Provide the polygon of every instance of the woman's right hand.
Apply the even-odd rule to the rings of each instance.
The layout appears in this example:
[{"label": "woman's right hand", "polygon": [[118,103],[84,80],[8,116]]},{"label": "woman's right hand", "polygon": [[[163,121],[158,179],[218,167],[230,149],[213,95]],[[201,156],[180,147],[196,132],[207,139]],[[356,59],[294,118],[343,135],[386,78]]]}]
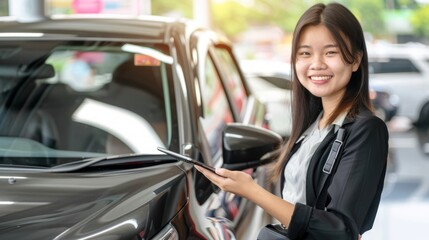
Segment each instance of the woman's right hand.
[{"label": "woman's right hand", "polygon": [[286,226],[288,226],[295,206],[270,192],[265,189],[252,179],[251,175],[242,171],[234,171],[222,168],[216,168],[215,173],[199,166],[195,165],[195,168],[208,178],[213,183],[218,186],[221,190],[233,193],[241,196],[253,202],[264,209],[269,214]]}]

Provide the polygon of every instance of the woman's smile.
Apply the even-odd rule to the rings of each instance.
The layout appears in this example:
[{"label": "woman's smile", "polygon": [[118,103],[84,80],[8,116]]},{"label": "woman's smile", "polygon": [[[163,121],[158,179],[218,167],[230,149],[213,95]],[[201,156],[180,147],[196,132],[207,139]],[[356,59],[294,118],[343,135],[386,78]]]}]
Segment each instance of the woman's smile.
[{"label": "woman's smile", "polygon": [[313,76],[309,76],[310,80],[315,84],[323,84],[327,82],[331,79],[332,79],[333,76],[331,75],[311,75]]}]

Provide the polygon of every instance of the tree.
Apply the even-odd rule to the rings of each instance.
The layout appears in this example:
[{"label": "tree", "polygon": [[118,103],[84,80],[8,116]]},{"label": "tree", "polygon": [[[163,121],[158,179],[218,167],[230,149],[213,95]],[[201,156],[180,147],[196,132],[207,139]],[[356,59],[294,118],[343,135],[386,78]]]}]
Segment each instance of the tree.
[{"label": "tree", "polygon": [[385,12],[384,4],[384,0],[361,0],[357,1],[349,0],[344,0],[342,4],[349,8],[358,19],[364,31],[378,36],[386,34],[386,29],[385,22],[383,18],[383,12]]},{"label": "tree", "polygon": [[[212,1],[212,9],[213,27],[223,32],[229,37],[233,38],[238,34],[246,30],[249,26],[256,25],[274,25],[279,27],[286,32],[292,32],[298,19],[305,10],[311,5],[321,0],[254,0],[252,5],[244,5],[236,0],[229,0],[216,3]],[[351,0],[338,0],[346,6],[356,15],[365,31],[377,35],[384,34],[386,30],[385,24],[383,18],[385,0],[361,0],[357,1]],[[192,0],[173,1],[169,0],[157,0],[152,2],[152,13],[156,15],[169,15],[173,12],[178,13],[187,18],[192,18]],[[322,1],[323,2],[331,2],[330,0]],[[404,1],[413,1],[411,0],[401,0]]]},{"label": "tree", "polygon": [[8,0],[0,0],[0,16],[7,16],[9,14],[8,11]]},{"label": "tree", "polygon": [[[295,0],[254,0],[253,5],[245,6],[241,5],[238,1],[231,0],[226,1],[221,4],[214,4],[213,9],[214,25],[225,32],[228,36],[232,36],[246,29],[252,25],[274,25],[278,26],[286,32],[292,32],[298,19],[305,10],[311,5],[321,1],[315,0],[309,0],[305,1]],[[375,35],[382,35],[386,33],[385,23],[383,18],[384,6],[384,0],[361,0],[357,1],[349,0],[338,1],[349,8],[356,16],[359,20],[364,30]],[[324,2],[332,2],[328,0]]]},{"label": "tree", "polygon": [[153,15],[176,15],[187,18],[192,18],[193,10],[192,6],[193,4],[193,0],[182,0],[178,1],[164,0],[155,0],[151,2],[152,12]]},{"label": "tree", "polygon": [[237,34],[243,31],[248,27],[249,23],[248,21],[251,16],[249,8],[235,1],[225,1],[225,2],[212,5],[213,27],[217,29],[222,32],[229,37],[232,38]]},{"label": "tree", "polygon": [[225,1],[221,3],[213,4],[213,18],[214,26],[224,32],[227,36],[232,37],[245,30],[250,26],[255,25],[274,25],[278,26],[286,32],[291,32],[295,25],[299,16],[306,7],[307,4],[302,1],[298,0],[254,0],[253,5],[243,5],[237,1],[232,0],[228,1]]},{"label": "tree", "polygon": [[294,0],[255,0],[255,4],[253,8],[254,15],[253,22],[274,24],[282,28],[286,32],[292,32],[300,15],[302,14],[309,5],[308,1]]},{"label": "tree", "polygon": [[411,18],[411,23],[415,30],[417,35],[421,37],[429,37],[429,5],[427,5],[420,8],[416,9],[412,17]]}]

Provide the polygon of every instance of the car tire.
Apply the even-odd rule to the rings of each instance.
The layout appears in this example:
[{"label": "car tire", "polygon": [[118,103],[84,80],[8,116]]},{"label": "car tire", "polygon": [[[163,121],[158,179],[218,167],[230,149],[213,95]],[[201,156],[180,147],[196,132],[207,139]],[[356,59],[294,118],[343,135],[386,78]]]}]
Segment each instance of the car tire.
[{"label": "car tire", "polygon": [[429,102],[427,102],[422,108],[420,112],[419,118],[417,124],[418,126],[423,127],[428,127],[429,125]]}]

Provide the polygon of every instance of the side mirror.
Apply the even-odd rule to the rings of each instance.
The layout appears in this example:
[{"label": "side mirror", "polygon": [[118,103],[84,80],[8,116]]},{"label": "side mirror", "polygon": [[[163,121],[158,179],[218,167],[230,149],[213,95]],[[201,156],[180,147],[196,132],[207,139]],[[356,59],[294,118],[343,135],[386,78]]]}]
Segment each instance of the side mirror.
[{"label": "side mirror", "polygon": [[280,135],[270,130],[254,126],[237,123],[231,123],[226,126],[223,133],[222,145],[223,151],[223,167],[232,170],[242,170],[255,167],[269,163],[274,159],[273,157],[283,140]]}]

